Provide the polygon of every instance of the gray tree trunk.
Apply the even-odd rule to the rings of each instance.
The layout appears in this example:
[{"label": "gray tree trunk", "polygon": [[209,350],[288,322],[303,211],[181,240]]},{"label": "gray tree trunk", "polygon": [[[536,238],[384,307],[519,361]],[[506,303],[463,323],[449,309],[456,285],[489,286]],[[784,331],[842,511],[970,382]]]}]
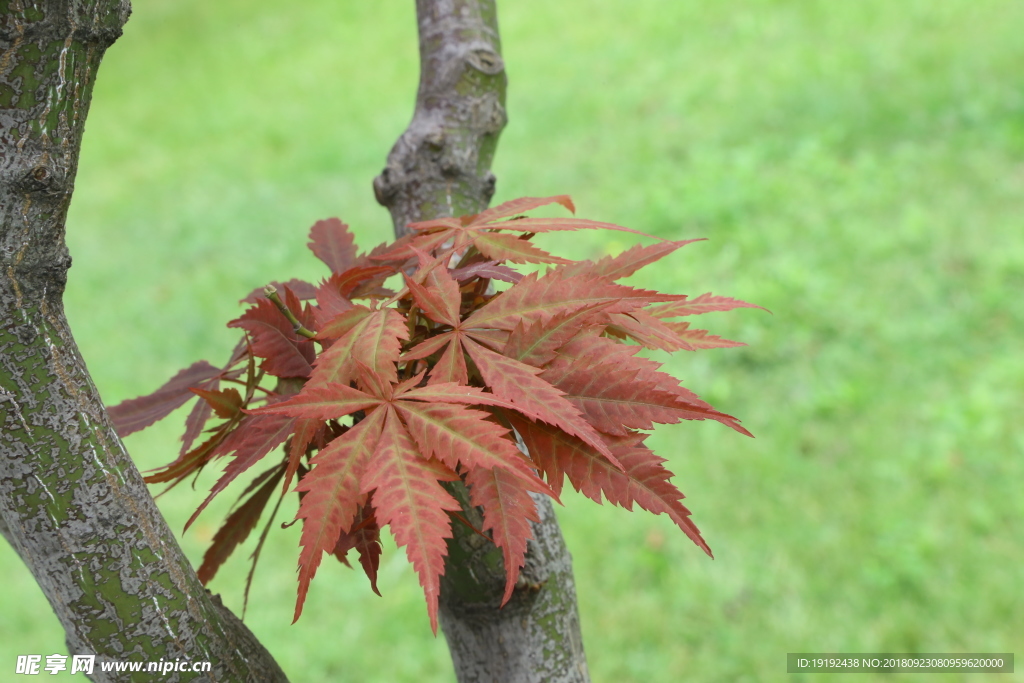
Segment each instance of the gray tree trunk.
[{"label": "gray tree trunk", "polygon": [[[391,212],[397,237],[406,233],[408,222],[480,212],[486,208],[495,191],[495,177],[490,169],[498,138],[506,122],[505,101],[506,78],[500,48],[495,0],[416,0],[422,70],[413,119],[388,156],[386,168],[374,181],[375,197]],[[513,683],[584,682],[589,680],[580,629],[570,557],[563,540],[549,498],[535,496],[542,522],[535,524],[521,578],[510,602],[499,610],[505,579],[502,552],[463,524],[454,524],[440,595],[440,619],[460,682]],[[463,486],[454,492],[462,499],[464,515],[478,528],[483,527],[480,513],[471,506]]]},{"label": "gray tree trunk", "polygon": [[116,40],[130,12],[129,0],[0,0],[0,355],[0,529],[34,575],[64,627],[70,654],[98,654],[93,681],[152,680],[152,674],[101,673],[99,661],[210,660],[213,674],[172,673],[160,680],[285,681],[284,673],[246,627],[203,588],[156,507],[142,479],[114,431],[69,330],[62,308],[62,295],[71,261],[64,239],[65,220],[72,193],[83,129],[97,69],[106,48]]}]

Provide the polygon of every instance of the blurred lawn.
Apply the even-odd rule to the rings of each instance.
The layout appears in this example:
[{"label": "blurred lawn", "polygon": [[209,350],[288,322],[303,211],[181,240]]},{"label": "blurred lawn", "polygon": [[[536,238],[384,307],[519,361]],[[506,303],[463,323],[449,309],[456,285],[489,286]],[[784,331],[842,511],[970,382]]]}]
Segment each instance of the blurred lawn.
[{"label": "blurred lawn", "polygon": [[[1022,84],[1024,4],[1012,0],[668,1],[500,2],[511,117],[495,162],[499,199],[570,192],[584,217],[614,221],[668,238],[709,237],[633,279],[668,291],[733,295],[772,309],[705,316],[713,331],[751,346],[678,356],[669,367],[711,403],[742,418],[756,440],[704,422],[659,428],[655,439],[718,559],[710,561],[664,518],[595,505],[572,495],[559,513],[574,558],[586,646],[594,681],[785,681],[786,652],[1024,652],[1023,435],[1017,428],[1024,405],[1024,90]],[[98,387],[110,404],[151,390],[197,358],[223,361],[236,336],[222,325],[239,312],[236,299],[270,279],[319,278],[324,272],[304,247],[310,223],[334,214],[351,223],[367,248],[389,237],[389,218],[373,199],[371,181],[411,114],[418,68],[411,2],[138,0],[123,37],[107,54],[94,95],[67,234],[75,262],[66,296],[68,315]],[[385,549],[378,599],[361,575],[325,561],[301,621],[292,627],[298,528],[272,533],[246,619],[295,681],[451,681],[452,673],[444,640],[431,637],[417,580],[400,552]],[[0,548],[0,666],[12,668],[15,654],[64,652],[62,631],[28,573],[5,545]],[[173,458],[180,419],[127,440],[143,469]],[[546,241],[580,258],[629,247],[619,235],[572,235]],[[225,497],[182,541],[198,562],[229,500]],[[211,585],[239,610],[245,553],[239,553]],[[178,489],[159,502],[178,530],[213,479],[194,493]],[[934,681],[1009,680],[1005,677],[935,675]]]}]

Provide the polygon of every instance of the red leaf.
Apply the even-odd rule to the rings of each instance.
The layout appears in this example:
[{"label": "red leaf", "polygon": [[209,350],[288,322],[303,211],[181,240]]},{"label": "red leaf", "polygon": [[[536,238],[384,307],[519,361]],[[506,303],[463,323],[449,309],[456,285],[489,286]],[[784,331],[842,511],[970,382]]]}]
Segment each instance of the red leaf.
[{"label": "red leaf", "polygon": [[[302,525],[296,620],[325,552],[332,552],[343,562],[354,547],[375,592],[381,550],[380,529],[387,523],[419,575],[435,634],[440,586],[452,518],[461,506],[439,482],[466,480],[471,504],[483,508],[482,530],[502,551],[507,574],[502,605],[513,595],[537,515],[534,493],[557,497],[567,473],[574,487],[595,500],[664,513],[706,549],[660,459],[643,446],[644,435],[632,431],[682,419],[715,419],[745,434],[734,418],[717,411],[662,371],[631,342],[664,350],[735,345],[667,318],[751,305],[708,294],[693,300],[614,283],[689,243],[665,241],[594,261],[572,264],[533,245],[533,233],[599,228],[637,233],[621,226],[572,218],[521,218],[521,212],[556,202],[574,210],[567,196],[518,199],[475,215],[413,223],[414,233],[359,257],[346,226],[336,219],[318,222],[310,232],[310,248],[333,272],[317,289],[298,280],[279,286],[284,304],[306,328],[316,331],[321,353],[264,296],[229,326],[248,331],[227,369],[179,387],[172,381],[142,404],[122,410],[145,426],[182,403],[193,392],[203,397],[187,419],[187,439],[193,441],[213,411],[226,420],[201,447],[190,450],[146,480],[178,483],[216,457],[231,454],[226,469],[188,523],[192,523],[213,497],[285,440],[287,452],[272,469],[251,481],[215,538],[200,571],[207,581],[254,527],[279,478],[286,489],[297,475]],[[555,263],[560,267],[522,277],[501,261]],[[401,273],[408,283],[399,294],[384,289],[386,278]],[[274,388],[254,398],[264,372],[281,377]],[[247,362],[246,390],[221,388],[242,375],[238,362]],[[497,295],[486,283],[493,278],[513,285]],[[274,518],[271,514],[257,546],[257,556]],[[351,427],[336,420],[354,414]],[[255,356],[264,359],[257,375]]]},{"label": "red leaf", "polygon": [[557,359],[540,376],[564,392],[567,399],[582,410],[592,424],[605,433],[620,435],[625,433],[624,427],[650,430],[653,422],[675,423],[682,419],[696,420],[713,419],[742,433],[749,435],[734,418],[718,411],[678,384],[672,376],[658,371],[659,363],[633,356],[639,349],[596,336],[586,335],[578,337],[561,348]]},{"label": "red leaf", "polygon": [[214,456],[214,452],[235,425],[231,423],[226,423],[206,441],[199,446],[179,456],[175,461],[155,470],[153,474],[143,477],[146,483],[160,483],[173,481],[172,487],[201,468]]},{"label": "red leaf", "polygon": [[689,323],[670,322],[665,324],[676,333],[678,337],[687,344],[694,349],[727,348],[732,347],[745,346],[746,344],[739,342],[723,339],[716,335],[710,335],[707,330],[693,329],[689,329]]},{"label": "red leaf", "polygon": [[546,322],[539,321],[528,325],[519,324],[512,332],[501,354],[535,367],[542,367],[554,359],[557,349],[578,334],[581,329],[586,329],[593,319],[613,302],[605,302],[586,305],[576,309],[557,313]]},{"label": "red leaf", "polygon": [[573,231],[583,229],[604,229],[631,233],[664,241],[663,239],[637,230],[614,224],[576,218],[524,218],[516,220],[488,224],[484,227],[498,229],[509,229],[532,233],[540,233],[562,231]]},{"label": "red leaf", "polygon": [[476,387],[463,385],[455,383],[439,383],[420,387],[412,388],[400,393],[396,392],[396,397],[405,400],[416,400],[432,402],[451,403],[474,405],[488,405],[513,409],[517,409],[513,403]]},{"label": "red leaf", "polygon": [[336,218],[331,218],[318,221],[312,226],[309,236],[311,241],[307,244],[316,257],[325,263],[333,273],[340,273],[350,268],[354,262],[357,250],[354,244],[354,236],[348,230],[348,226]]},{"label": "red leaf", "polygon": [[520,282],[497,296],[463,321],[463,328],[494,328],[511,331],[521,322],[527,324],[539,321],[547,322],[554,315],[601,303],[608,303],[607,313],[623,313],[656,301],[672,300],[677,297],[615,284],[598,279],[577,276],[563,279],[554,271],[540,278],[535,273],[526,276]]},{"label": "red leaf", "polygon": [[367,323],[352,348],[353,359],[362,362],[383,378],[392,383],[397,383],[397,363],[400,353],[402,340],[408,340],[409,336],[405,318],[393,309],[377,310],[367,318]]},{"label": "red leaf", "polygon": [[454,470],[460,463],[467,467],[500,467],[536,486],[546,489],[543,481],[538,478],[531,466],[508,437],[509,430],[488,419],[489,415],[482,411],[444,403],[420,403],[409,401],[399,401],[394,405],[425,456],[433,455]]},{"label": "red leaf", "polygon": [[741,307],[759,308],[763,310],[768,310],[759,306],[735,299],[722,296],[714,296],[710,293],[705,293],[691,300],[682,300],[648,308],[647,312],[658,318],[668,318],[699,314],[716,311],[726,311]]},{"label": "red leaf", "polygon": [[617,280],[631,275],[643,267],[659,260],[683,246],[707,238],[700,238],[681,241],[660,242],[649,246],[637,245],[615,256],[609,256],[597,261],[582,261],[558,268],[557,272],[563,277],[582,276],[597,277],[610,281]]},{"label": "red leaf", "polygon": [[460,384],[468,384],[468,373],[465,358],[461,344],[456,341],[450,344],[440,358],[435,366],[431,371],[428,383],[433,384],[454,382]]},{"label": "red leaf", "polygon": [[300,543],[302,547],[299,560],[299,588],[293,623],[299,619],[310,582],[314,576],[325,552],[331,552],[335,547],[341,534],[349,530],[357,511],[363,502],[360,480],[380,439],[385,410],[375,410],[340,437],[336,438],[314,458],[312,471],[304,476],[298,486],[298,490],[306,492],[296,517],[304,519]]},{"label": "red leaf", "polygon": [[415,247],[428,253],[451,240],[450,250],[458,251],[467,246],[471,239],[482,253],[496,260],[510,260],[516,262],[531,262],[564,263],[565,261],[529,245],[516,245],[513,241],[503,238],[490,236],[493,230],[512,230],[529,233],[587,229],[608,229],[646,235],[641,232],[613,224],[573,218],[520,218],[504,221],[496,220],[547,204],[558,202],[569,208],[573,206],[567,196],[546,198],[525,198],[511,202],[474,216],[465,216],[459,219],[444,218],[410,224],[410,228],[420,232],[405,244],[398,245],[386,254],[376,258],[394,258],[411,254]]},{"label": "red leaf", "polygon": [[394,393],[394,385],[388,382],[365,364],[358,360],[355,361],[359,385],[371,395],[379,398],[386,402],[390,402]]},{"label": "red leaf", "polygon": [[646,348],[663,350],[669,352],[681,350],[694,350],[694,348],[681,338],[666,323],[646,313],[642,310],[634,310],[627,314],[610,314],[611,329],[632,338]]},{"label": "red leaf", "polygon": [[286,440],[294,425],[294,418],[278,415],[258,415],[245,417],[238,426],[210,455],[221,455],[236,452],[234,458],[228,465],[220,479],[216,482],[208,496],[185,524],[186,531],[214,497],[236,478]]},{"label": "red leaf", "polygon": [[374,288],[380,285],[389,276],[396,273],[394,268],[387,266],[374,266],[364,265],[351,268],[343,272],[332,275],[329,281],[343,296],[351,298],[358,298],[363,292],[356,292],[369,285]]},{"label": "red leaf", "polygon": [[[459,218],[455,217],[442,217],[424,221],[412,222],[407,225],[412,231],[422,231],[442,227],[453,228],[457,228],[463,225]],[[404,238],[397,241],[396,244],[403,242]],[[416,237],[415,234],[410,237]]]},{"label": "red leaf", "polygon": [[440,576],[444,574],[444,559],[447,554],[446,539],[451,537],[450,521],[447,512],[461,509],[459,503],[439,485],[437,481],[455,481],[459,476],[436,460],[425,460],[419,454],[414,443],[394,412],[389,408],[383,432],[364,475],[362,487],[363,492],[373,492],[378,524],[389,524],[398,547],[406,547],[407,556],[418,574],[424,591],[432,630],[436,635]]},{"label": "red leaf", "polygon": [[341,294],[338,288],[328,280],[323,280],[316,289],[316,298],[318,306],[314,311],[316,329],[320,330],[328,323],[343,313],[353,308],[351,301]]},{"label": "red leaf", "polygon": [[[401,393],[396,391],[396,398],[403,399],[399,406],[409,406],[407,399],[446,404],[486,405],[514,411],[522,411],[520,407],[509,401],[475,387],[460,385],[453,383],[426,385]],[[515,458],[512,450],[505,450],[503,445],[497,446],[507,454],[501,462],[507,463],[510,459],[515,465],[512,469],[516,472],[527,475],[524,481],[530,490],[536,490],[536,485],[540,484],[543,492],[558,500],[558,494],[544,486],[537,480],[532,471],[522,470],[520,458]],[[489,417],[482,418],[490,425],[487,429],[492,429],[496,426],[503,430],[508,431]],[[456,413],[459,417],[466,418],[465,414]],[[461,429],[458,425],[454,425],[455,430]],[[463,464],[470,464],[464,460]],[[516,446],[516,452],[520,451]]]},{"label": "red leaf", "polygon": [[541,198],[525,197],[508,201],[472,216],[468,216],[469,225],[479,225],[504,218],[518,215],[539,207],[555,203],[559,204],[575,214],[575,206],[568,195],[559,195]]},{"label": "red leaf", "polygon": [[[190,450],[195,441],[202,432],[205,425],[212,413],[211,405],[204,400],[200,400],[195,403],[186,420],[185,425],[185,431],[181,438],[183,444],[178,455],[184,455]],[[219,386],[219,382],[214,382],[210,386],[215,389]]]},{"label": "red leaf", "polygon": [[[277,281],[271,281],[269,284],[275,287],[278,291],[282,291],[286,288],[293,290],[299,299],[313,299],[316,295],[315,287],[311,284],[305,281],[293,278],[284,283]],[[245,297],[240,300],[239,303],[250,304],[255,304],[262,299],[267,299],[264,291],[265,285],[253,290]]]},{"label": "red leaf", "polygon": [[522,279],[522,275],[507,266],[500,265],[493,261],[478,263],[451,271],[451,276],[458,281],[462,282],[477,277],[484,279],[495,279],[512,283],[518,282]]},{"label": "red leaf", "polygon": [[328,382],[347,383],[355,378],[355,361],[360,361],[391,383],[397,382],[397,363],[400,353],[402,340],[409,339],[405,318],[392,308],[370,312],[352,326],[343,336],[320,355],[315,364],[316,369],[311,378],[311,383],[320,384]]},{"label": "red leaf", "polygon": [[369,499],[353,520],[352,530],[341,534],[335,547],[333,553],[342,563],[348,564],[346,557],[349,550],[356,549],[359,555],[359,561],[370,582],[372,590],[379,596],[381,595],[377,585],[377,577],[382,546],[380,540],[380,529],[376,521],[375,511]]},{"label": "red leaf", "polygon": [[[387,248],[377,253],[370,253],[371,261],[401,263],[415,255],[414,249],[429,253],[446,242],[450,234],[448,230],[430,234],[412,234],[398,240],[391,245],[381,245]],[[416,223],[410,223],[410,227],[415,230],[419,230]],[[459,219],[447,219],[457,225]]]},{"label": "red leaf", "polygon": [[406,361],[416,360],[428,357],[444,347],[455,336],[453,332],[447,332],[426,339],[409,350],[402,355],[401,360]]},{"label": "red leaf", "polygon": [[514,236],[487,231],[478,231],[473,233],[472,241],[476,248],[488,258],[497,261],[505,261],[522,264],[530,263],[571,264],[571,260],[555,256],[535,246],[528,241]]},{"label": "red leaf", "polygon": [[[608,469],[609,486],[602,489],[608,500],[629,510],[634,502],[644,509],[655,514],[667,514],[693,542],[703,549],[709,556],[713,554],[690,517],[691,513],[680,501],[685,496],[668,480],[674,475],[663,466],[665,459],[656,455],[642,443],[646,435],[632,434],[624,438],[613,440],[611,444],[616,455],[626,468],[625,478],[619,472]],[[579,476],[575,466],[568,470],[570,481]]]},{"label": "red leaf", "polygon": [[[308,377],[311,371],[311,364],[315,356],[313,342],[297,336],[290,322],[269,299],[260,299],[239,318],[228,323],[228,327],[241,328],[249,331],[252,336],[252,351],[256,356],[266,359],[260,366],[266,373],[280,377]],[[293,311],[297,317],[301,317],[302,311]]]},{"label": "red leaf", "polygon": [[401,382],[393,387],[393,396],[399,396],[420,385],[426,373],[426,369],[417,374]]},{"label": "red leaf", "polygon": [[605,363],[589,358],[577,363],[556,366],[543,374],[565,393],[565,398],[580,409],[597,429],[609,434],[624,435],[626,428],[651,429],[654,422],[669,424],[685,419],[702,419],[717,414],[711,410],[700,412],[684,409],[674,395],[656,390],[656,385],[638,380],[636,368],[622,363],[623,357],[616,363]]},{"label": "red leaf", "polygon": [[502,413],[522,440],[528,456],[544,475],[547,483],[556,496],[560,497],[564,482],[564,472],[557,454],[562,441],[572,444],[583,444],[579,440],[566,434],[556,427],[539,422],[531,421],[518,413],[507,411]]},{"label": "red leaf", "polygon": [[[412,278],[406,276],[405,281],[416,304],[428,318],[440,323],[452,326],[457,326],[459,321],[459,306],[460,298],[455,298],[454,302],[445,297],[443,292],[433,288],[425,287]],[[458,297],[458,286],[455,284],[455,292]]]},{"label": "red leaf", "polygon": [[342,311],[333,317],[326,319],[326,314],[322,314],[325,318],[317,334],[317,338],[322,340],[343,337],[373,313],[369,308],[358,305]]},{"label": "red leaf", "polygon": [[475,341],[494,351],[498,352],[506,346],[510,335],[510,331],[491,329],[482,329],[478,328],[467,331],[469,336]]},{"label": "red leaf", "polygon": [[502,549],[506,574],[506,584],[501,606],[509,601],[515,587],[519,572],[524,564],[528,541],[532,536],[530,521],[539,522],[535,504],[521,480],[499,467],[489,469],[471,468],[467,475],[472,504],[484,508],[484,531],[491,531],[495,545]]},{"label": "red leaf", "polygon": [[220,567],[230,556],[238,545],[243,543],[256,525],[279,480],[282,471],[279,466],[261,475],[265,482],[246,502],[231,513],[215,535],[211,545],[204,555],[203,561],[197,573],[201,582],[205,585],[213,578]]},{"label": "red leaf", "polygon": [[562,473],[567,474],[575,489],[598,503],[602,502],[602,492],[612,504],[631,509],[634,503],[655,514],[665,513],[700,547],[711,556],[711,551],[689,518],[690,512],[679,502],[683,495],[667,480],[673,475],[660,464],[665,461],[642,445],[643,435],[632,434],[610,441],[616,456],[623,463],[624,471],[619,470],[589,446],[551,426],[540,423],[531,423],[510,415],[513,424],[522,437],[532,458],[543,467],[551,482],[552,470],[560,483]]},{"label": "red leaf", "polygon": [[440,260],[431,258],[418,250],[414,250],[421,264],[420,270],[416,272],[413,278],[415,283],[423,286],[423,293],[436,302],[434,306],[437,310],[437,320],[455,327],[460,319],[460,310],[462,302],[462,295],[458,284]]},{"label": "red leaf", "polygon": [[538,376],[540,370],[488,350],[470,340],[465,340],[465,347],[491,390],[498,397],[512,402],[519,411],[534,419],[539,419],[557,426],[563,430],[582,439],[614,462],[614,457],[592,425],[587,422],[576,407],[568,401],[561,391]]},{"label": "red leaf", "polygon": [[300,393],[284,401],[248,411],[255,415],[282,415],[299,418],[311,418],[321,420],[336,419],[352,413],[379,405],[381,400],[347,385],[338,383],[330,383],[322,385],[307,383]]},{"label": "red leaf", "polygon": [[313,418],[301,418],[296,421],[295,429],[288,453],[288,460],[285,472],[282,493],[286,492],[308,447],[318,436],[322,440],[325,423],[321,420]]},{"label": "red leaf", "polygon": [[180,371],[152,394],[124,401],[107,409],[119,436],[123,437],[140,430],[167,416],[195,396],[189,388],[209,386],[210,380],[220,375],[221,370],[204,361],[199,361]]},{"label": "red leaf", "polygon": [[[185,422],[185,431],[181,438],[183,443],[178,455],[182,456],[188,453],[195,441],[201,434],[205,425],[212,413],[211,405],[205,401],[196,401]],[[227,370],[243,359],[248,361],[252,368],[246,368],[254,374],[253,358],[249,354],[249,344],[247,338],[243,337],[233,352],[229,361],[222,372],[220,379],[235,379],[242,375],[243,369]],[[216,390],[220,388],[220,380],[214,380],[203,388],[211,390]]]},{"label": "red leaf", "polygon": [[243,400],[237,389],[232,387],[224,390],[207,390],[192,388],[191,391],[205,400],[213,410],[217,416],[226,419],[231,418],[238,414],[243,404]]}]

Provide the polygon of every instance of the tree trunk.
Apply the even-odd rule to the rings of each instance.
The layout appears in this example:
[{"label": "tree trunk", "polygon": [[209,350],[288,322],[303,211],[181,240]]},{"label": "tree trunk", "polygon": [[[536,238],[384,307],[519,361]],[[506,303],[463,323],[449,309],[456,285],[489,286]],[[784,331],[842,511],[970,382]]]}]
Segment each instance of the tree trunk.
[{"label": "tree trunk", "polygon": [[[130,673],[101,673],[101,661],[211,661],[213,674],[171,673],[165,680],[286,681],[284,673],[244,625],[203,588],[156,507],[140,475],[114,431],[69,330],[61,303],[70,261],[64,238],[65,220],[72,193],[83,129],[96,72],[106,48],[117,39],[131,9],[127,0],[0,0],[0,341],[0,527],[37,580],[66,631],[69,654],[97,654],[93,681],[133,680]],[[146,673],[134,680],[152,680]]]},{"label": "tree trunk", "polygon": [[[496,185],[490,168],[498,138],[506,122],[505,103],[506,78],[500,48],[495,0],[417,0],[421,74],[413,120],[390,152],[385,169],[374,181],[375,196],[392,214],[396,236],[406,234],[408,222],[480,212],[488,205]],[[581,637],[570,558],[548,497],[534,496],[542,522],[533,525],[533,535],[520,581],[508,605],[499,609],[506,578],[501,551],[461,523],[455,523],[441,585],[440,619],[460,682],[581,682],[589,680]],[[483,527],[480,513],[470,505],[465,487],[453,492],[462,500],[464,515],[478,528]]]}]

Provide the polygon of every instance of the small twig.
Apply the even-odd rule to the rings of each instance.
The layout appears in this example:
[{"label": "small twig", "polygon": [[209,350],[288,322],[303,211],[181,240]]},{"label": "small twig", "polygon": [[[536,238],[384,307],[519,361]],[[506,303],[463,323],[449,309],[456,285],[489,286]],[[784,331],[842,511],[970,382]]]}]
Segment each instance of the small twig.
[{"label": "small twig", "polygon": [[292,324],[295,332],[300,335],[310,339],[315,338],[315,332],[311,331],[303,326],[302,324],[280,298],[274,285],[268,285],[263,289],[264,293],[278,308]]}]

